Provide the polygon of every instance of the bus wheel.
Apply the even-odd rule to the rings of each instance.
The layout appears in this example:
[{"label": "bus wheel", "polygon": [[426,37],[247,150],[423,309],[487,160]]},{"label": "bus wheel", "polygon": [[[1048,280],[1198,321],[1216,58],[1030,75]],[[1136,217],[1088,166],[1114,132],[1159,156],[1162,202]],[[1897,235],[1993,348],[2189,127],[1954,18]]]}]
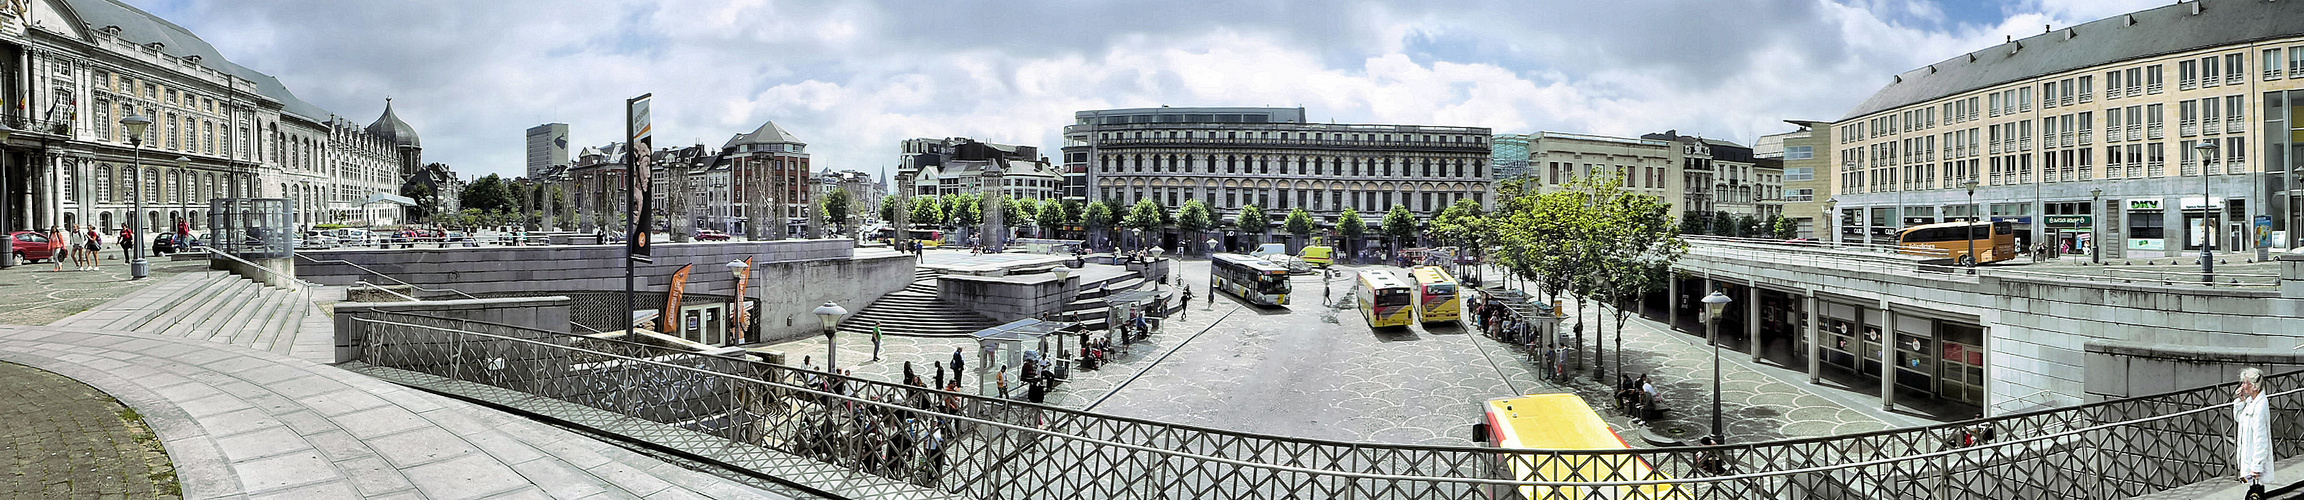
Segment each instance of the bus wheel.
[{"label": "bus wheel", "polygon": [[1958,264],[1962,266],[1975,266],[1975,261],[1973,255],[1964,255],[1958,259]]}]

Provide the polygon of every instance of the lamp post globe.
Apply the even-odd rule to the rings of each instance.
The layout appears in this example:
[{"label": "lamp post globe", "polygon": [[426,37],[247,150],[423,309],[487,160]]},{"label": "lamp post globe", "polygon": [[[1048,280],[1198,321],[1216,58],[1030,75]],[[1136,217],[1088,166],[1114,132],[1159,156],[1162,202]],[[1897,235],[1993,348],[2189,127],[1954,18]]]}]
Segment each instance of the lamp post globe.
[{"label": "lamp post globe", "polygon": [[[118,121],[125,128],[134,149],[133,176],[136,184],[130,188],[134,203],[134,211],[130,213],[126,222],[131,234],[141,234],[140,221],[145,209],[143,203],[146,195],[143,191],[150,181],[144,178],[141,166],[141,145],[145,133],[153,121],[149,118],[141,115],[133,114]],[[149,263],[145,260],[142,246],[133,241],[123,241],[119,244],[127,245],[134,259],[129,263],[131,279],[141,279],[149,276]]]},{"label": "lamp post globe", "polygon": [[1217,252],[1220,243],[1217,239],[1211,238],[1205,241],[1205,247],[1206,249],[1204,253],[1212,254]]},{"label": "lamp post globe", "polygon": [[1734,300],[1719,290],[1715,290],[1701,300],[1705,305],[1707,332],[1707,338],[1712,347],[1713,367],[1713,393],[1711,427],[1714,436],[1724,436],[1722,412],[1722,400],[1719,348],[1717,333],[1719,320],[1725,311],[1727,305]]},{"label": "lamp post globe", "polygon": [[2214,283],[2214,264],[2212,253],[2217,232],[2214,215],[2220,208],[2213,203],[2210,194],[2210,176],[2206,165],[2216,154],[2218,147],[2214,140],[2203,140],[2193,147],[2198,151],[2203,191],[2201,228],[2198,235],[2202,240],[2200,250],[2200,260],[2202,268],[2202,283]]},{"label": "lamp post globe", "polygon": [[837,345],[834,338],[839,321],[849,312],[834,302],[827,302],[812,311],[820,319],[827,342],[826,371],[836,373],[836,361]]}]

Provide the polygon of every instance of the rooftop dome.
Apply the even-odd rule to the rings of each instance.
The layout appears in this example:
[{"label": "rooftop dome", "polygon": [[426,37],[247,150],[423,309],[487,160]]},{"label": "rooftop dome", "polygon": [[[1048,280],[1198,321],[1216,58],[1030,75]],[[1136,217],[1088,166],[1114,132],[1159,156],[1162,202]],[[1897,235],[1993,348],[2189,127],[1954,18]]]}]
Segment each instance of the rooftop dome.
[{"label": "rooftop dome", "polygon": [[391,99],[387,97],[387,105],[382,115],[365,129],[369,133],[390,140],[394,145],[401,146],[421,147],[420,141],[413,128],[396,116],[391,106]]}]

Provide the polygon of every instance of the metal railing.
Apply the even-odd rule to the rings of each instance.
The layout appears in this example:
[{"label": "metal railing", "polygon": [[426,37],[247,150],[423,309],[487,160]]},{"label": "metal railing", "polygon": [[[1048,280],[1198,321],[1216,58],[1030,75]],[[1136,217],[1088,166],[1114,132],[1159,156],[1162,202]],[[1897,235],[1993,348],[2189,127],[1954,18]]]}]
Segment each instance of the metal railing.
[{"label": "metal railing", "polygon": [[[2038,498],[2111,499],[2141,495],[2226,476],[2232,452],[2229,384],[1967,422],[1858,434],[1727,446],[1622,450],[1521,450],[1463,446],[1414,446],[1285,438],[1131,419],[826,374],[722,356],[459,320],[390,314],[351,318],[367,331],[359,361],[373,367],[416,372],[493,392],[496,403],[548,412],[592,429],[689,451],[726,464],[745,464],[840,495],[888,498],[1313,498],[1450,499],[1483,496],[1552,499],[1928,498],[1933,499]],[[2304,452],[2303,388],[2272,394],[2274,451],[2285,457]],[[2266,377],[2269,388],[2304,385],[2304,371]]]},{"label": "metal railing", "polygon": [[237,262],[248,268],[260,271],[264,274],[284,278],[288,282],[296,285],[299,291],[316,287],[319,285],[301,279],[289,274],[281,273],[263,265],[259,265],[225,251],[205,246],[199,246],[192,248],[208,253],[212,258],[223,258]]},{"label": "metal railing", "polygon": [[412,290],[427,293],[434,293],[445,292],[452,293],[464,299],[477,299],[473,295],[451,288],[430,288],[415,285],[352,262],[339,259],[320,260],[297,253],[296,257],[315,264],[339,264],[349,266],[365,273],[389,280],[395,284],[407,287]]}]

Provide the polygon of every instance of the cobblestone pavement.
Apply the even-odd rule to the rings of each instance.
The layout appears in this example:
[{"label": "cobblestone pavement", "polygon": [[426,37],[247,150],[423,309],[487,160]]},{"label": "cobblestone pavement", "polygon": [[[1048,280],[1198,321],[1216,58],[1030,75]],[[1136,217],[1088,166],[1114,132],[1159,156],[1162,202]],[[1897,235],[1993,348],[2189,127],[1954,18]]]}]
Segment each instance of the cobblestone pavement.
[{"label": "cobblestone pavement", "polygon": [[22,263],[0,271],[0,324],[44,325],[126,295],[170,276],[207,269],[207,260],[171,261],[166,258],[148,258],[152,275],[143,280],[130,280],[127,262],[117,260],[118,252],[106,252],[105,257],[112,259],[101,262],[100,270],[76,271],[68,260],[62,272],[54,271],[54,265],[45,261],[35,264]]},{"label": "cobblestone pavement", "polygon": [[182,496],[173,466],[153,433],[140,416],[108,395],[88,385],[54,373],[14,363],[0,362],[0,423],[0,461],[10,472],[0,476],[0,498],[174,498]]},{"label": "cobblestone pavement", "polygon": [[[1049,397],[1052,404],[1116,415],[1240,431],[1296,437],[1405,444],[1466,445],[1484,400],[1515,395],[1574,391],[1584,395],[1635,446],[1644,446],[1640,429],[1680,427],[1699,434],[1710,419],[1710,350],[1644,319],[1632,318],[1624,343],[1626,372],[1652,373],[1670,409],[1659,422],[1641,422],[1609,411],[1608,387],[1587,380],[1562,386],[1538,380],[1535,363],[1514,348],[1446,323],[1385,332],[1372,331],[1354,310],[1322,307],[1319,276],[1297,276],[1293,281],[1296,303],[1283,308],[1258,308],[1221,295],[1213,304],[1202,300],[1119,361],[1096,371],[1078,372]],[[1890,429],[1889,424],[1842,401],[1817,395],[1820,388],[1797,386],[1756,370],[1735,354],[1727,354],[1722,369],[1726,437],[1733,443]],[[953,349],[972,345],[965,339],[886,338],[881,361],[872,362],[872,345],[867,335],[838,336],[841,366],[867,377],[900,381],[904,361],[929,378],[932,362],[949,362]],[[820,337],[771,345],[796,363],[805,355],[821,368],[825,344]],[[1206,298],[1206,261],[1184,260],[1181,267],[1197,298]],[[1349,273],[1331,284],[1340,302],[1351,284]],[[1613,378],[1614,328],[1610,324],[1607,349]],[[977,381],[977,367],[970,366],[969,382]]]}]

